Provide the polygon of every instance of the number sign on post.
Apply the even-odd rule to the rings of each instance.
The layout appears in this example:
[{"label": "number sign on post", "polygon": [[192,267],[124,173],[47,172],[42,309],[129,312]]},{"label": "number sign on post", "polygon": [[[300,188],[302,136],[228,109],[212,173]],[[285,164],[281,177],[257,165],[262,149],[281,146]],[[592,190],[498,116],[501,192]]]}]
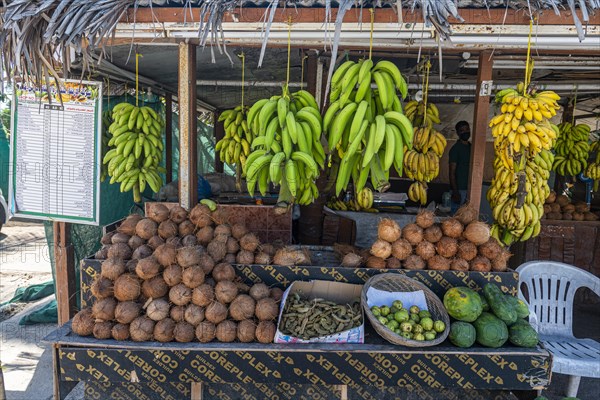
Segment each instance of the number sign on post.
[{"label": "number sign on post", "polygon": [[99,177],[101,158],[101,103],[102,83],[66,79],[59,88],[54,83],[36,88],[23,83],[17,84],[12,105],[12,123],[9,194],[9,208],[12,215],[27,218],[69,222],[95,225],[99,225]]}]

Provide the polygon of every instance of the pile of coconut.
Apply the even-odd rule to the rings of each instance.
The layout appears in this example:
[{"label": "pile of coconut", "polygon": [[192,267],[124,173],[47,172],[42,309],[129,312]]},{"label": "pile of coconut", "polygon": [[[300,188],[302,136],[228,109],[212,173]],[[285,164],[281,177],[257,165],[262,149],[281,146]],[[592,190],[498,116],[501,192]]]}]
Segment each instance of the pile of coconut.
[{"label": "pile of coconut", "polygon": [[453,218],[449,218],[440,223],[436,223],[434,213],[423,209],[417,216],[414,223],[409,224],[402,228],[392,219],[382,219],[378,226],[378,238],[371,247],[369,255],[347,254],[342,261],[342,265],[353,266],[364,261],[367,267],[383,269],[432,270],[443,270],[487,272],[492,271],[501,272],[506,270],[511,253],[495,239],[490,236],[490,228],[486,223],[478,221],[478,212],[467,204],[459,209]]},{"label": "pile of coconut", "polygon": [[273,341],[276,329],[274,321],[277,317],[282,291],[278,288],[270,288],[264,284],[244,285],[237,276],[232,263],[251,264],[261,258],[270,261],[276,250],[271,246],[261,246],[256,235],[240,224],[228,225],[226,211],[222,209],[212,210],[201,203],[188,212],[178,205],[170,209],[159,203],[153,203],[146,217],[135,214],[127,217],[115,231],[107,234],[102,238],[103,248],[96,256],[105,259],[90,289],[94,299],[92,307],[81,310],[73,319],[72,331],[81,336],[93,335],[99,339],[171,342],[190,342],[195,340],[205,343],[213,340],[269,343]]}]

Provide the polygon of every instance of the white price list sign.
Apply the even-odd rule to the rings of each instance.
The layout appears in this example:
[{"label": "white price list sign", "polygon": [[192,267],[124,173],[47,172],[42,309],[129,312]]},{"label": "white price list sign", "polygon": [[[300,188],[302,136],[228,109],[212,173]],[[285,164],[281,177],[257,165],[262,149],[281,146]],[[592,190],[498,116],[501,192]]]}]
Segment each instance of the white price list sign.
[{"label": "white price list sign", "polygon": [[44,86],[40,89],[21,84],[15,88],[15,98],[13,102],[11,146],[11,175],[9,191],[9,207],[12,214],[20,217],[99,225],[99,177],[101,158],[101,83],[66,79],[60,89],[52,85]]}]

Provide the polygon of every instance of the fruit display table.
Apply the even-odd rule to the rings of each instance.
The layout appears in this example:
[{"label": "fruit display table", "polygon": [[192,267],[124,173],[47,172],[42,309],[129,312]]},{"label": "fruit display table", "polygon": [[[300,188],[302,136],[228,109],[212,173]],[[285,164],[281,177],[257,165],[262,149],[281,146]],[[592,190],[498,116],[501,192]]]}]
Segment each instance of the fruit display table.
[{"label": "fruit display table", "polygon": [[[509,390],[535,390],[548,386],[551,374],[551,355],[543,348],[528,349],[509,346],[496,349],[477,347],[464,349],[453,346],[447,341],[435,347],[412,348],[388,344],[367,324],[364,344],[322,344],[196,343],[169,343],[102,340],[74,335],[69,323],[46,337],[54,347],[55,397],[63,399],[78,382],[85,382],[85,398],[154,399],[206,398],[211,399],[319,399],[342,398],[381,399],[398,398],[453,399],[467,395],[474,399],[516,399]],[[288,287],[292,281],[317,279],[355,283],[362,283],[382,270],[362,268],[344,268],[336,265],[332,249],[327,247],[309,247],[311,256],[318,266],[298,266],[236,265],[238,275],[248,282],[262,281],[271,286]],[[396,270],[424,283],[440,296],[451,286],[467,286],[478,289],[491,281],[506,293],[515,293],[518,280],[516,272],[492,273],[442,271],[412,271]],[[90,301],[89,284],[100,269],[101,260],[84,259],[81,266],[82,305]]]}]

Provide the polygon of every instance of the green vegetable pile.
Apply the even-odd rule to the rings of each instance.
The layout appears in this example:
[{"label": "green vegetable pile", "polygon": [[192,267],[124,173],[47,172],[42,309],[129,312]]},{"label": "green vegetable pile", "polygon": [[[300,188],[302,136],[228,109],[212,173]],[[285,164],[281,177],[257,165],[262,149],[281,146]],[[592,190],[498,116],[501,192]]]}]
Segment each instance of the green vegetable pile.
[{"label": "green vegetable pile", "polygon": [[373,315],[384,325],[393,332],[407,339],[419,341],[430,341],[435,339],[439,333],[444,332],[446,326],[444,322],[440,320],[433,320],[429,311],[425,310],[420,310],[418,306],[414,305],[406,309],[401,300],[395,300],[390,307],[386,305],[378,306],[372,306],[370,309]]}]

